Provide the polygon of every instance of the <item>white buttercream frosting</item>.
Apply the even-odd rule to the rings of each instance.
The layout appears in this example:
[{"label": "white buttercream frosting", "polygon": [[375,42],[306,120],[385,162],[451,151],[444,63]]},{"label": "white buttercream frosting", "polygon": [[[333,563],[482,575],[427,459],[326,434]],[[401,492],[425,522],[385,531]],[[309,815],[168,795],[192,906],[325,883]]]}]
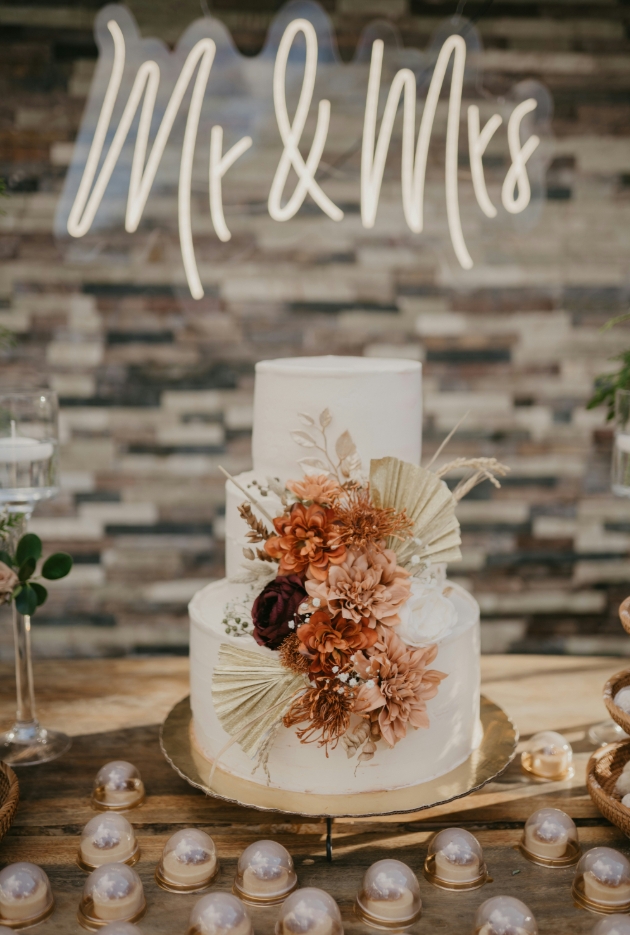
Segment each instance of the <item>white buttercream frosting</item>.
[{"label": "white buttercream frosting", "polygon": [[432,583],[427,584],[423,579],[413,578],[411,585],[411,596],[399,612],[401,623],[397,628],[397,633],[408,645],[421,646],[441,640],[452,631],[457,621],[457,613],[451,600],[442,593],[442,587]]}]

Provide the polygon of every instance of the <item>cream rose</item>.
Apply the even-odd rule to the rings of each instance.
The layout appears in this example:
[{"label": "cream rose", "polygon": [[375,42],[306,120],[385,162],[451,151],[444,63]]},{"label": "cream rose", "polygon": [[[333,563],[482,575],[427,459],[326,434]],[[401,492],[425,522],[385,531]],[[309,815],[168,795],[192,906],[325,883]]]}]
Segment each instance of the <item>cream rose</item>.
[{"label": "cream rose", "polygon": [[418,579],[412,579],[410,599],[399,610],[401,623],[397,629],[398,636],[407,644],[413,646],[423,646],[441,639],[453,629],[457,620],[457,613],[452,602],[441,593],[441,587],[431,586]]},{"label": "cream rose", "polygon": [[0,561],[0,602],[9,600],[10,597],[19,580],[15,572],[4,563]]}]

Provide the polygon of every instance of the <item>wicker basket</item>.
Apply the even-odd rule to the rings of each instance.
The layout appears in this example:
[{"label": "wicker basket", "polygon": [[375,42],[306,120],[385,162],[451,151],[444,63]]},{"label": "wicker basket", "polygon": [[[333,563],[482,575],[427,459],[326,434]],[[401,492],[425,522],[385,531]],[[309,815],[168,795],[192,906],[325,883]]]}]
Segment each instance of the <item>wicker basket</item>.
[{"label": "wicker basket", "polygon": [[615,674],[605,683],[603,694],[603,700],[611,717],[624,731],[630,735],[630,715],[615,704],[614,699],[617,693],[623,688],[630,686],[630,669],[626,669]]},{"label": "wicker basket", "polygon": [[0,840],[6,834],[13,820],[19,801],[19,788],[17,776],[9,766],[0,761]]},{"label": "wicker basket", "polygon": [[608,745],[597,750],[591,757],[588,764],[586,777],[588,791],[593,802],[604,817],[623,831],[626,835],[630,836],[630,810],[621,805],[620,796],[614,792],[616,782],[625,765],[630,759],[630,740]]}]

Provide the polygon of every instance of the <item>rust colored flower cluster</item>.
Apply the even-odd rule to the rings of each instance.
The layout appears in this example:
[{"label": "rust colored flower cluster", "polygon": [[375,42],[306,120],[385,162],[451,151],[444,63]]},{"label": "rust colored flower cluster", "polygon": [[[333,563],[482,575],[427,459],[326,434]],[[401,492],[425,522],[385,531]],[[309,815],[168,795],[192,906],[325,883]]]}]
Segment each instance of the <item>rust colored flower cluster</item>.
[{"label": "rust colored flower cluster", "polygon": [[342,563],[346,554],[346,547],[340,540],[341,531],[333,509],[314,504],[307,506],[298,501],[291,509],[289,513],[274,519],[274,526],[277,534],[266,540],[265,549],[271,557],[279,560],[281,574],[308,574],[317,580],[325,581],[329,565]]},{"label": "rust colored flower cluster", "polygon": [[377,632],[360,622],[349,620],[338,614],[333,617],[325,610],[319,610],[312,614],[307,622],[301,625],[297,631],[301,646],[301,650],[311,661],[311,672],[315,675],[332,675],[335,668],[340,669],[348,664],[351,656],[357,651],[370,648],[377,642]]}]

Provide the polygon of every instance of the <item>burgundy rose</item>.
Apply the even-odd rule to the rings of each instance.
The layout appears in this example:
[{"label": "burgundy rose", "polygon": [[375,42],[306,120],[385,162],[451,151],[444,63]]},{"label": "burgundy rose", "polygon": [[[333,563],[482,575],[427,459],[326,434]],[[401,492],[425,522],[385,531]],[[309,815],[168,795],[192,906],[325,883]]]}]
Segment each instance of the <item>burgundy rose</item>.
[{"label": "burgundy rose", "polygon": [[289,625],[296,613],[300,604],[308,597],[301,578],[295,574],[284,576],[278,576],[266,586],[256,599],[252,609],[252,617],[254,625],[254,637],[259,645],[265,645],[272,649],[277,649],[288,635],[293,632]]}]

